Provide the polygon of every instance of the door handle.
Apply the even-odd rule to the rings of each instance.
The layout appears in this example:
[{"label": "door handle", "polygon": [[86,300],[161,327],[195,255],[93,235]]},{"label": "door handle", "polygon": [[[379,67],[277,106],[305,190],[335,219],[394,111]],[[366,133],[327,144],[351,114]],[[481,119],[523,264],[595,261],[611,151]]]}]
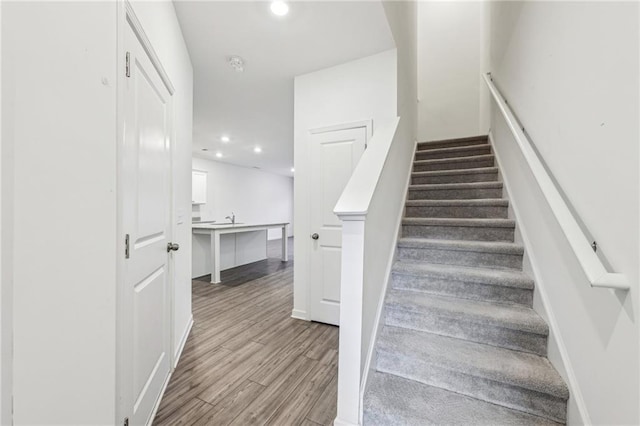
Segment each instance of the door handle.
[{"label": "door handle", "polygon": [[167,252],[175,251],[179,250],[179,244],[175,243],[173,243],[169,242],[167,245]]},{"label": "door handle", "polygon": [[319,234],[317,233],[313,233],[311,236],[312,239],[314,240],[318,240],[319,238]]}]

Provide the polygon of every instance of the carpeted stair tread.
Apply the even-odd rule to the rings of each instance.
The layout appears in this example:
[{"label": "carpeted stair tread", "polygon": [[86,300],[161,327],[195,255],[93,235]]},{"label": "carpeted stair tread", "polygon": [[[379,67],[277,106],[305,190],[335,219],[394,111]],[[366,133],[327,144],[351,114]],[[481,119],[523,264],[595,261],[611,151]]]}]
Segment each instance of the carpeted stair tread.
[{"label": "carpeted stair tread", "polygon": [[478,149],[490,149],[490,145],[486,143],[477,144],[462,146],[446,147],[426,149],[420,149],[420,146],[415,152],[420,153],[427,152],[433,154],[448,153],[452,153],[451,157],[456,157],[456,153],[464,152],[466,151]]},{"label": "carpeted stair tread", "polygon": [[484,135],[475,136],[462,138],[442,140],[428,141],[418,142],[417,146],[417,150],[421,150],[436,149],[444,147],[463,146],[469,145],[488,144],[488,136]]},{"label": "carpeted stair tread", "polygon": [[379,338],[378,351],[392,351],[395,355],[408,359],[415,359],[422,363],[426,363],[450,370],[550,395],[565,400],[569,397],[568,389],[561,377],[546,358],[531,353],[521,352],[445,336],[401,328],[385,326]]},{"label": "carpeted stair tread", "polygon": [[449,278],[467,282],[517,288],[530,289],[534,289],[534,283],[532,279],[520,271],[515,271],[491,269],[435,264],[430,264],[422,262],[399,261],[394,264],[392,272],[398,274],[420,276],[425,276],[437,278]]},{"label": "carpeted stair tread", "polygon": [[510,426],[535,425],[559,425],[547,419],[486,402],[460,394],[381,372],[373,372],[370,377],[366,393],[364,408],[364,425],[369,426],[458,425],[492,425]]},{"label": "carpeted stair tread", "polygon": [[515,221],[502,218],[461,218],[441,217],[419,218],[414,217],[403,219],[402,224],[402,235],[408,237],[416,237],[436,239],[455,240],[484,241],[497,241],[514,242]]},{"label": "carpeted stair tread", "polygon": [[463,318],[468,321],[475,323],[546,336],[548,335],[548,327],[545,321],[531,308],[513,304],[500,304],[459,298],[434,295],[416,291],[390,289],[386,298],[385,305],[387,309],[397,310],[418,313],[436,313],[441,316],[459,319]]},{"label": "carpeted stair tread", "polygon": [[422,160],[418,160],[414,161],[414,165],[421,164],[444,164],[464,162],[468,162],[472,161],[481,162],[486,160],[495,159],[494,154],[486,154],[482,155],[463,157],[456,157],[440,159]]},{"label": "carpeted stair tread", "polygon": [[402,220],[402,225],[411,225],[418,226],[422,225],[427,226],[448,226],[471,227],[486,227],[509,228],[515,228],[515,221],[508,219],[482,219],[460,218],[423,218],[407,217]]},{"label": "carpeted stair tread", "polygon": [[525,252],[523,246],[514,243],[504,242],[488,242],[478,241],[456,240],[448,240],[406,237],[398,239],[398,246],[408,248],[431,248],[455,251],[462,251],[477,252],[521,255]]},{"label": "carpeted stair tread", "polygon": [[445,176],[460,175],[474,174],[495,173],[499,172],[497,167],[481,167],[479,168],[465,169],[443,170],[439,170],[419,172],[412,172],[411,176],[414,177]]},{"label": "carpeted stair tread", "polygon": [[496,198],[494,199],[471,199],[431,200],[407,200],[405,205],[417,207],[422,206],[428,207],[435,206],[447,206],[462,207],[473,206],[471,207],[480,206],[497,206],[504,207],[508,206],[509,202],[507,199]]},{"label": "carpeted stair tread", "polygon": [[450,198],[442,196],[437,199],[426,197],[415,197],[406,201],[405,206],[405,217],[411,218],[415,217],[430,218],[497,218],[507,219],[509,216],[508,208],[509,204],[508,200],[499,198]]},{"label": "carpeted stair tread", "polygon": [[491,147],[487,143],[483,144],[460,146],[437,148],[422,150],[418,149],[415,154],[415,159],[426,159],[449,158],[472,156],[490,154],[491,152]]},{"label": "carpeted stair tread", "polygon": [[469,182],[467,183],[457,183],[435,184],[426,184],[410,185],[409,188],[410,191],[415,190],[441,190],[464,189],[494,189],[503,187],[503,182]]}]

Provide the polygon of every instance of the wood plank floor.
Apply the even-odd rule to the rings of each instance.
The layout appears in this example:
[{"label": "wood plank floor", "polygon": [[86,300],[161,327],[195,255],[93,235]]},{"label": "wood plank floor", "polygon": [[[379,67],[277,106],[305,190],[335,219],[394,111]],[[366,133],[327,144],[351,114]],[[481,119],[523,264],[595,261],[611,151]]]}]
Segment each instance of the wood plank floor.
[{"label": "wood plank floor", "polygon": [[[195,323],[176,370],[171,378],[153,425],[330,425],[336,417],[338,327],[298,320],[290,318],[292,307],[293,262],[283,263],[279,260],[280,239],[268,243],[269,259],[223,272],[221,277],[223,284],[210,284],[207,277],[193,281],[193,310]],[[290,240],[290,253],[294,243]]]}]

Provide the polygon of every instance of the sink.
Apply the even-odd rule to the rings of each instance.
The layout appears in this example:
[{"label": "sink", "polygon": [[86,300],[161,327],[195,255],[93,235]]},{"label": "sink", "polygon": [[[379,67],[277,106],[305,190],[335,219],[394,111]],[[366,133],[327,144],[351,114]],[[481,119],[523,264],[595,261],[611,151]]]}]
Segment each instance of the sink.
[{"label": "sink", "polygon": [[236,223],[231,224],[233,223],[220,223],[216,225],[228,225],[233,226],[231,225],[236,225],[245,224],[241,222],[234,222]]}]

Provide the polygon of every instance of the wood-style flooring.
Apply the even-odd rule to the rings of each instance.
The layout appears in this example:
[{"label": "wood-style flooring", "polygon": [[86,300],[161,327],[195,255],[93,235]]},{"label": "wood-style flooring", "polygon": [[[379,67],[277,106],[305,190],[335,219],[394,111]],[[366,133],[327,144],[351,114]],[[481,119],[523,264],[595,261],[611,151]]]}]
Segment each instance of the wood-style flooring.
[{"label": "wood-style flooring", "polygon": [[[221,278],[223,284],[210,284],[207,277],[193,281],[193,310],[195,323],[176,370],[173,374],[154,421],[154,425],[299,425],[312,426],[332,424],[336,413],[338,327],[291,319],[292,304],[293,262],[282,263],[279,259],[279,240],[269,242],[269,259],[223,272]],[[290,239],[290,252],[293,245]]]}]

